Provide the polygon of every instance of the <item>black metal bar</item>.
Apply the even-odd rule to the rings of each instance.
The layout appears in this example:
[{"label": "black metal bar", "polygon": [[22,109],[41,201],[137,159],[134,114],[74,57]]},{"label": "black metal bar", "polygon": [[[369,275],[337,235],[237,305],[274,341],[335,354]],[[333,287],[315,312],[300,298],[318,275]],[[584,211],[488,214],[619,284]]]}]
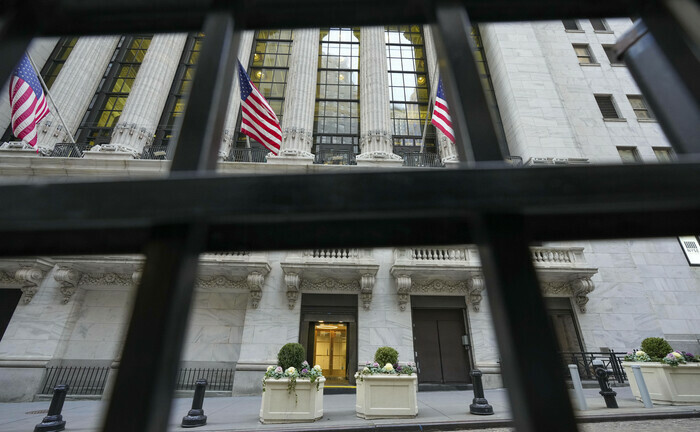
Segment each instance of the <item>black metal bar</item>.
[{"label": "black metal bar", "polygon": [[433,27],[433,31],[440,65],[440,74],[443,80],[455,134],[457,152],[461,161],[504,161],[502,148],[506,145],[500,143],[496,131],[474,56],[475,47],[471,35],[472,25],[463,5],[455,1],[439,3],[436,11],[437,25]]},{"label": "black metal bar", "polygon": [[553,359],[559,357],[553,330],[547,316],[546,310],[524,232],[522,217],[515,215],[486,215],[481,220],[479,248],[488,296],[500,353],[518,353],[518,355],[503,355],[501,365],[505,384],[508,389],[516,430],[525,432],[556,431],[577,431],[572,408],[564,382],[565,377],[561,368],[552,368],[550,363],[541,359]]},{"label": "black metal bar", "polygon": [[[700,96],[693,96],[687,81],[683,81],[676,68],[669,61],[664,49],[658,44],[655,36],[648,32],[644,22],[638,20],[632,29],[622,37],[616,46],[616,50],[624,60],[674,148],[677,153],[700,153]],[[695,61],[695,75],[693,85],[697,85],[697,77],[700,73],[697,57],[689,61]],[[681,70],[693,69],[692,65]]]},{"label": "black metal bar", "polygon": [[[142,430],[163,431],[167,429],[172,394],[175,388],[179,362],[193,294],[199,256],[206,242],[207,226],[194,219],[184,224],[160,224],[153,229],[152,236],[146,248],[146,261],[123,351],[121,364],[104,427],[104,431]],[[176,144],[176,153],[171,166],[171,171],[196,171],[201,173],[215,169],[225,113],[235,66],[235,47],[232,16],[226,14],[213,14],[207,18],[204,30],[206,35],[189,102]],[[204,107],[203,113],[194,113]]]}]

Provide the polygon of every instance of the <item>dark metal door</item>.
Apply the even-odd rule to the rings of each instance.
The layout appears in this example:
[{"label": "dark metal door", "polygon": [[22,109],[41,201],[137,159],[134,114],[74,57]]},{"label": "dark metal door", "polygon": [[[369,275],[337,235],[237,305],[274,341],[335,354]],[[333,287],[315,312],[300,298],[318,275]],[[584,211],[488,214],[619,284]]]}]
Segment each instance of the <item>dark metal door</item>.
[{"label": "dark metal door", "polygon": [[461,384],[470,383],[468,355],[461,342],[462,336],[466,334],[462,312],[460,309],[433,310],[429,309],[415,309],[413,313],[414,345],[417,362],[420,370],[418,375],[420,383],[449,384]]}]

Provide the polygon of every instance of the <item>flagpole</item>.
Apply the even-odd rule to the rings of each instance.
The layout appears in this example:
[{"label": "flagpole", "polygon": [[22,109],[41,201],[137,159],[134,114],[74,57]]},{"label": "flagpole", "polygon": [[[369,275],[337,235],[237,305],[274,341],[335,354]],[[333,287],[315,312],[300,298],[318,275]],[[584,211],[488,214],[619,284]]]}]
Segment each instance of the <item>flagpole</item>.
[{"label": "flagpole", "polygon": [[75,144],[75,140],[69,129],[67,128],[65,123],[49,91],[47,86],[32,59],[27,51],[27,56],[33,68],[35,73],[39,79],[46,93],[48,99],[52,104],[59,119],[67,133],[72,143]]},{"label": "flagpole", "polygon": [[[428,117],[432,118],[432,112],[434,109],[433,101],[434,99],[433,93],[431,88],[428,110],[427,114],[431,114],[426,116],[425,123],[422,136],[420,153],[423,153],[425,148],[425,139],[428,126]],[[437,60],[433,69],[433,77],[438,72],[437,69],[438,64]],[[439,83],[439,77],[438,80]]]}]

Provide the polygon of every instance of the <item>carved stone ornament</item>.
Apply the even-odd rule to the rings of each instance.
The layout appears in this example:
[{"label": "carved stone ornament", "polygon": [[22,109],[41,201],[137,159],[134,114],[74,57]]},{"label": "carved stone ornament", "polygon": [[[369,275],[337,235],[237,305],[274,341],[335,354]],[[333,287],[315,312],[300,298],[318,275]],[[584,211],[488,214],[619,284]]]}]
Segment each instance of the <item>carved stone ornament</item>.
[{"label": "carved stone ornament", "polygon": [[361,297],[363,304],[364,310],[369,310],[371,305],[373,289],[375,284],[376,278],[374,274],[367,273],[362,275],[360,283],[361,289]]},{"label": "carved stone ornament", "polygon": [[589,278],[581,278],[570,282],[575,301],[579,308],[582,313],[586,313],[586,305],[589,301],[588,294],[592,292],[595,288],[593,281]]},{"label": "carved stone ornament", "polygon": [[132,280],[136,286],[138,286],[140,282],[143,272],[143,267],[138,267],[132,274]]},{"label": "carved stone ornament", "polygon": [[18,283],[17,279],[16,279],[7,273],[3,271],[0,271],[0,284],[5,285],[9,285]]},{"label": "carved stone ornament", "polygon": [[78,283],[78,285],[112,285],[129,287],[133,285],[133,280],[131,275],[127,275],[112,273],[105,273],[103,274],[83,274]]},{"label": "carved stone ornament", "polygon": [[299,295],[300,283],[300,276],[296,273],[285,273],[284,278],[285,284],[287,288],[288,305],[291,311],[294,307]]},{"label": "carved stone ornament", "polygon": [[197,279],[197,288],[202,289],[214,289],[218,288],[231,289],[236,289],[249,290],[248,282],[244,279],[238,280],[234,280],[227,278],[223,276],[217,276],[207,279]]},{"label": "carved stone ornament", "polygon": [[264,275],[258,272],[251,272],[247,278],[247,284],[250,291],[250,295],[252,300],[252,308],[257,309],[259,305],[262,295],[262,289],[264,282]]},{"label": "carved stone ornament", "polygon": [[397,283],[397,291],[398,295],[399,307],[401,311],[405,311],[407,302],[408,303],[410,296],[411,284],[412,286],[411,276],[403,274],[396,277]]},{"label": "carved stone ornament", "polygon": [[359,281],[355,280],[345,281],[330,278],[317,281],[312,281],[305,279],[302,280],[300,286],[300,290],[305,291],[334,291],[357,292],[361,290]]},{"label": "carved stone ornament", "polygon": [[61,267],[54,272],[54,279],[62,285],[58,288],[63,296],[62,304],[67,304],[75,293],[77,289],[77,285],[80,279],[81,274],[77,271],[66,267]]},{"label": "carved stone ornament", "polygon": [[21,290],[23,293],[23,304],[29,304],[38,290],[38,287],[42,281],[44,276],[44,272],[37,268],[32,267],[30,268],[20,268],[15,274],[15,279],[21,283]]},{"label": "carved stone ornament", "polygon": [[482,296],[481,294],[484,289],[484,282],[482,276],[475,276],[470,279],[468,283],[469,287],[469,302],[472,306],[473,312],[479,312],[480,308],[480,304],[482,300]]}]

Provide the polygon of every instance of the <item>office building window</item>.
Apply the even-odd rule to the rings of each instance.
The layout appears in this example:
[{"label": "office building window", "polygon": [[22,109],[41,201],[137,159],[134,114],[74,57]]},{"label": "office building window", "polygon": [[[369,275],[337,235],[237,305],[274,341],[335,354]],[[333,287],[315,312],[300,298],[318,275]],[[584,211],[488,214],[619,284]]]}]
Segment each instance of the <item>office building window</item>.
[{"label": "office building window", "polygon": [[[390,91],[390,106],[393,129],[393,138],[394,150],[398,153],[409,151],[420,151],[424,130],[427,124],[429,96],[430,92],[429,78],[425,58],[425,50],[421,25],[386,27],[386,46]],[[426,150],[435,152],[434,137],[434,130],[426,140]]]},{"label": "office building window", "polygon": [[595,60],[592,55],[589,45],[585,44],[574,44],[573,47],[578,59],[580,64],[596,64]]},{"label": "office building window", "polygon": [[578,24],[577,20],[562,20],[565,30],[571,30],[575,31],[577,30],[581,30]]},{"label": "office building window", "polygon": [[189,35],[177,70],[157,129],[154,137],[153,146],[158,147],[163,147],[167,146],[173,137],[174,125],[177,119],[183,115],[186,104],[186,99],[191,87],[196,65],[198,60],[204,35],[202,32]]},{"label": "office building window", "polygon": [[656,119],[652,112],[647,105],[645,99],[640,95],[627,95],[629,101],[633,109],[638,120],[651,120]]},{"label": "office building window", "polygon": [[642,161],[635,147],[617,147],[618,152],[622,162],[624,164],[638,163]]},{"label": "office building window", "polygon": [[[283,105],[289,68],[289,59],[291,52],[293,33],[291,29],[272,29],[257,31],[249,66],[247,71],[253,83],[265,98],[282,124],[283,112]],[[236,136],[236,148],[246,148],[248,138],[251,148],[267,149],[263,145],[241,133],[240,128],[241,117],[239,112],[238,124]]]},{"label": "office building window", "polygon": [[597,103],[602,115],[604,119],[619,119],[620,117],[617,110],[614,105],[613,100],[611,95],[595,95],[595,99]]},{"label": "office building window", "polygon": [[596,31],[609,31],[609,29],[603,19],[590,19],[590,22],[595,32]]},{"label": "office building window", "polygon": [[675,158],[675,154],[672,149],[673,148],[667,147],[661,147],[659,148],[653,148],[654,153],[658,161],[664,163],[672,162]]},{"label": "office building window", "polygon": [[123,110],[141,64],[152,39],[152,35],[143,35],[139,36],[122,36],[86,113],[83,118],[77,136],[77,142],[91,146],[109,143],[113,129],[117,122]]},{"label": "office building window", "polygon": [[359,67],[360,57],[359,53],[360,33],[359,28],[322,28],[320,32],[318,73],[314,125],[314,153],[321,151],[339,151],[355,154],[359,153],[360,118],[359,105]]},{"label": "office building window", "polygon": [[603,48],[609,61],[611,65],[624,65],[624,62],[620,59],[618,59],[615,53],[613,45],[603,45]]}]

